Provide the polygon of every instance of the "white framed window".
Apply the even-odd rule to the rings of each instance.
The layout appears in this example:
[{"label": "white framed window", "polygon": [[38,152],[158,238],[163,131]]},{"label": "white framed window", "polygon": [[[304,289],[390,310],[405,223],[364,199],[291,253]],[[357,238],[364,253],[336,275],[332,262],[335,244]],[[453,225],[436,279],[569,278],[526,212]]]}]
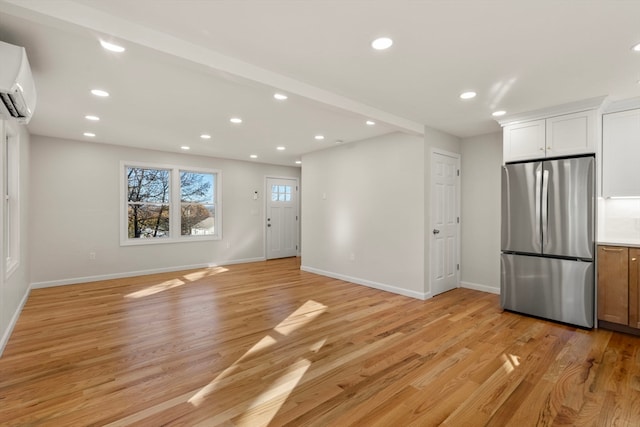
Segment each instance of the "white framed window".
[{"label": "white framed window", "polygon": [[122,191],[121,228],[121,245],[149,244],[201,240],[221,240],[221,171],[212,169],[204,169],[165,165],[160,165],[132,162],[121,162]]},{"label": "white framed window", "polygon": [[3,168],[4,172],[3,177],[3,246],[5,261],[5,277],[8,278],[16,271],[20,263],[20,187],[19,183],[20,171],[20,158],[18,132],[7,125],[2,145],[3,155]]}]

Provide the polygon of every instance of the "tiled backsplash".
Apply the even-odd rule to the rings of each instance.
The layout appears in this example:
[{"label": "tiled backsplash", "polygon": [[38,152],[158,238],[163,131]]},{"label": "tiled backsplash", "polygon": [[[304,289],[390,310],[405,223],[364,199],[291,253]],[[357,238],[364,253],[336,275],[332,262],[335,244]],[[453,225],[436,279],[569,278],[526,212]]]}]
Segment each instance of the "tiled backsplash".
[{"label": "tiled backsplash", "polygon": [[598,201],[598,241],[605,242],[619,242],[621,243],[634,242],[640,243],[640,198],[636,199],[604,199],[600,198]]}]

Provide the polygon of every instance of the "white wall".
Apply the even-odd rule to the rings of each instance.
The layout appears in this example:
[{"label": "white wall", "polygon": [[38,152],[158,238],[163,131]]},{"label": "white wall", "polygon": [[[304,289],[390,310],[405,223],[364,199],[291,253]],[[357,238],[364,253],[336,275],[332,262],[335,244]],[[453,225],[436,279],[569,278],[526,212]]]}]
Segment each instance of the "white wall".
[{"label": "white wall", "polygon": [[[20,165],[20,176],[19,180],[20,192],[20,263],[18,267],[9,278],[5,279],[4,269],[0,267],[0,355],[1,355],[28,295],[30,282],[29,271],[30,256],[29,235],[29,226],[27,218],[29,210],[29,180],[30,170],[29,166],[30,138],[26,128],[12,123],[12,127],[18,133]],[[0,135],[4,134],[2,128],[6,122],[0,121]],[[0,258],[4,261],[4,253]],[[0,227],[0,233],[2,233],[2,227]]]},{"label": "white wall", "polygon": [[[192,267],[264,259],[264,198],[265,175],[300,178],[300,168],[273,166],[256,163],[138,149],[102,144],[64,140],[32,135],[31,164],[31,197],[33,209],[31,215],[31,280],[34,287],[48,286],[159,271],[175,270]],[[120,218],[120,164],[122,160],[218,169],[222,171],[223,192],[222,197],[223,240],[209,241],[133,246],[120,246],[119,236]],[[256,189],[261,197],[256,202],[252,197]],[[89,252],[95,252],[96,260],[89,260]]]},{"label": "white wall", "polygon": [[434,146],[453,151],[458,149],[459,139],[428,128],[425,138],[396,133],[348,144],[309,154],[303,157],[302,214],[302,269],[418,298],[429,297],[428,281],[424,273],[429,271],[424,244],[430,240],[425,235],[425,226],[428,222],[429,192],[430,177],[424,174],[430,164],[430,147]]},{"label": "white wall", "polygon": [[502,138],[501,132],[485,135],[467,138],[462,140],[462,205],[461,226],[462,242],[461,265],[461,281],[462,286],[489,292],[500,293],[500,246]]}]

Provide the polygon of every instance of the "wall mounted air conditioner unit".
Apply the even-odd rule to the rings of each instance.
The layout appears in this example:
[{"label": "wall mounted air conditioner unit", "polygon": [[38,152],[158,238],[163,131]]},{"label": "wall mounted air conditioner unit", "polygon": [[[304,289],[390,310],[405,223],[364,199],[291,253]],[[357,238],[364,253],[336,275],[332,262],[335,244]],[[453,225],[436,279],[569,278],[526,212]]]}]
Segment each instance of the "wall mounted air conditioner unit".
[{"label": "wall mounted air conditioner unit", "polygon": [[32,117],[36,102],[36,90],[26,52],[24,48],[0,41],[0,119],[15,118],[19,123],[27,124]]}]

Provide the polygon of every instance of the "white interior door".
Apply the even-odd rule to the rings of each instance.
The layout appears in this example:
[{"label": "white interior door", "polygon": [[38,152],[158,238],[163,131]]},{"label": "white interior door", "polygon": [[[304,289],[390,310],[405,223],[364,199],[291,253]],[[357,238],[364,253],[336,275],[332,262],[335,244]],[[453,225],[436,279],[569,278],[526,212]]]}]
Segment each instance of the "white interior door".
[{"label": "white interior door", "polygon": [[267,178],[266,219],[266,258],[270,259],[297,256],[298,206],[298,185],[296,179],[273,178]]},{"label": "white interior door", "polygon": [[431,223],[432,227],[430,231],[432,239],[431,244],[431,284],[432,296],[456,288],[459,284],[459,167],[460,161],[459,156],[453,154],[449,155],[436,152],[433,152],[431,166]]}]

